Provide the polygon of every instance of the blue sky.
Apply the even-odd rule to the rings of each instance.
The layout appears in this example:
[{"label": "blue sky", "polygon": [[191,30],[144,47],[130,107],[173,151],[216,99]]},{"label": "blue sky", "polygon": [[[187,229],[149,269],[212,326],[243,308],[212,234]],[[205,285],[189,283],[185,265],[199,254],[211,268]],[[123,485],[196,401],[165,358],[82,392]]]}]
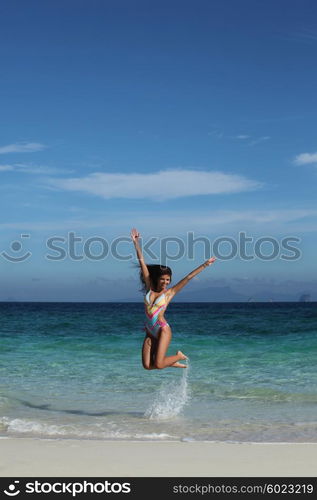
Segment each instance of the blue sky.
[{"label": "blue sky", "polygon": [[[205,259],[203,243],[196,243],[192,259],[188,254],[188,233],[208,239],[212,251],[218,238],[232,238],[219,247],[223,255],[231,254],[230,240],[238,241],[240,232],[252,239],[247,252],[255,258],[246,261],[238,254],[229,259],[221,259],[189,285],[194,290],[208,286],[225,287],[251,295],[268,289],[295,299],[306,291],[317,301],[317,288],[315,256],[317,219],[316,194],[317,168],[316,104],[317,7],[314,1],[173,1],[31,1],[12,1],[1,6],[0,26],[1,86],[0,183],[2,209],[0,263],[2,282],[0,300],[106,300],[138,297],[134,259],[119,260],[110,253],[102,259],[104,249],[119,237],[129,237],[131,227],[138,227],[144,242],[154,237],[155,262],[161,261],[160,243],[161,238],[177,238],[185,243],[185,250],[179,259],[167,258],[177,281]],[[254,254],[254,244],[260,238],[275,239],[280,250],[273,259],[262,259]],[[300,257],[292,260],[282,259],[282,240],[296,237]],[[67,253],[59,260],[49,260],[48,255],[63,255],[47,249],[46,242],[51,237],[64,238],[59,244]],[[69,233],[80,239],[76,244],[76,260],[69,255]],[[130,243],[123,241],[118,246],[122,255],[128,256],[134,251]],[[273,244],[265,241],[260,249],[264,255],[272,255]],[[180,244],[169,242],[169,254],[177,254]],[[83,253],[85,241],[99,237],[86,245],[92,258]]]}]

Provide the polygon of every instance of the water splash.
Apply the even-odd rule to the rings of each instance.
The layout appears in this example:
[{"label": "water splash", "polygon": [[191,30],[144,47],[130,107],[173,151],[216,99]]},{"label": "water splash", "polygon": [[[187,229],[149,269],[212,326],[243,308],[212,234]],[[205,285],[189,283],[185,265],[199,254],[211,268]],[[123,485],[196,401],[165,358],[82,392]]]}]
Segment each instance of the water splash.
[{"label": "water splash", "polygon": [[172,418],[180,414],[184,407],[188,402],[190,398],[188,382],[188,376],[190,367],[189,364],[189,360],[187,357],[187,368],[183,369],[179,368],[183,371],[180,382],[178,377],[168,381],[163,382],[157,393],[153,402],[145,412],[144,416],[147,418],[161,420]]}]

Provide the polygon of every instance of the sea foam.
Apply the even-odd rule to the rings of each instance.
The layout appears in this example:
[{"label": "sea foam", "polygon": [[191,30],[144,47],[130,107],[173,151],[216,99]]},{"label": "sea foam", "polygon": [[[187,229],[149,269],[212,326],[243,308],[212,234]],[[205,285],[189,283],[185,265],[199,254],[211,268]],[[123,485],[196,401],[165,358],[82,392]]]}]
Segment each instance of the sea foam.
[{"label": "sea foam", "polygon": [[150,419],[161,420],[170,419],[180,414],[190,398],[190,394],[188,381],[189,369],[189,360],[187,357],[187,368],[184,369],[180,368],[178,369],[183,371],[181,378],[175,377],[171,380],[163,382],[160,387],[154,398],[154,400],[145,412],[144,416]]}]

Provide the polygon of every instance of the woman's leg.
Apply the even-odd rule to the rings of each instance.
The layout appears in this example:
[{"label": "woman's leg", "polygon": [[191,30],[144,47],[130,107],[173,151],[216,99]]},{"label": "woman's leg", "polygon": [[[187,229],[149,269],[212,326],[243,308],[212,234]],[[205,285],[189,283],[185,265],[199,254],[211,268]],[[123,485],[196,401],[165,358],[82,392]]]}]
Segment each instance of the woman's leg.
[{"label": "woman's leg", "polygon": [[148,335],[146,335],[143,343],[142,352],[142,363],[144,368],[148,370],[151,370],[156,368],[154,362],[155,354],[157,346],[157,340],[153,338]]},{"label": "woman's leg", "polygon": [[171,329],[168,325],[161,328],[159,335],[158,344],[156,352],[155,361],[155,367],[158,369],[162,369],[171,366],[181,360],[187,359],[185,355],[179,350],[176,355],[172,356],[166,356],[167,351],[172,337]]}]

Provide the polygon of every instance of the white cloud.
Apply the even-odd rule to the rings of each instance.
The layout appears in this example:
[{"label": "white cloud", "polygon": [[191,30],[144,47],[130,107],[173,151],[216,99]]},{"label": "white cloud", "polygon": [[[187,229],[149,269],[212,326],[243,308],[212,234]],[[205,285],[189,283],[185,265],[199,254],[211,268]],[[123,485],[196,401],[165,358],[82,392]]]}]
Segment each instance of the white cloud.
[{"label": "white cloud", "polygon": [[266,141],[270,139],[270,136],[264,136],[257,138],[250,142],[251,147],[252,146]]},{"label": "white cloud", "polygon": [[[298,223],[303,232],[307,226],[313,225],[316,231],[317,215],[317,210],[301,209],[287,209],[283,210],[274,209],[270,210],[220,210],[209,213],[183,213],[175,214],[171,213],[164,216],[162,213],[141,215],[135,219],[141,224],[143,223],[148,227],[162,228],[162,232],[171,231],[175,232],[175,228],[180,231],[191,231],[191,230],[221,234],[225,231],[231,231],[236,232],[241,230],[248,229],[256,232],[264,230],[269,232],[278,230],[278,232],[285,231],[292,231],[291,224]],[[313,223],[309,222],[314,219]]]},{"label": "white cloud", "polygon": [[50,175],[61,174],[68,174],[73,172],[73,170],[70,170],[40,165],[40,166],[24,164],[16,164],[15,166],[19,171],[20,172],[30,174]]},{"label": "white cloud", "polygon": [[5,146],[1,146],[0,149],[0,154],[15,153],[22,153],[35,152],[40,151],[46,148],[46,146],[40,143],[13,143],[15,144],[10,144]]},{"label": "white cloud", "polygon": [[49,184],[57,188],[68,191],[79,191],[88,193],[108,199],[115,198],[140,199],[149,198],[158,201],[188,196],[222,194],[235,193],[258,189],[261,187],[261,183],[251,180],[239,175],[228,174],[217,171],[204,171],[179,169],[180,170],[168,170],[144,174],[133,173],[129,174],[123,173],[116,174],[112,173],[94,173],[87,176],[79,178],[57,179],[50,179]]},{"label": "white cloud", "polygon": [[237,211],[221,210],[210,212],[193,213],[189,211],[166,212],[156,211],[144,213],[136,212],[120,213],[105,215],[94,211],[75,217],[64,217],[59,220],[11,222],[0,223],[0,230],[10,229],[30,231],[42,231],[46,232],[60,230],[94,230],[101,229],[104,235],[105,230],[114,232],[117,234],[129,236],[130,229],[136,224],[143,237],[158,234],[167,236],[181,234],[190,231],[195,231],[195,237],[199,236],[199,233],[224,235],[228,231],[235,233],[239,231],[249,230],[254,232],[266,230],[270,235],[276,230],[280,235],[282,231],[287,231],[289,235],[295,226],[290,227],[290,223],[296,223],[297,231],[302,232],[309,231],[316,231],[317,215],[317,210],[303,209],[291,209],[273,210],[245,210]]},{"label": "white cloud", "polygon": [[17,163],[10,165],[0,165],[0,171],[14,171],[27,174],[42,175],[53,175],[68,174],[74,172],[73,170],[70,170],[52,167],[44,166],[40,166],[24,164]]},{"label": "white cloud", "polygon": [[11,165],[0,165],[0,171],[10,171],[14,170],[14,167]]},{"label": "white cloud", "polygon": [[317,163],[317,152],[315,153],[304,153],[297,155],[294,161],[295,164],[298,165],[303,165]]},{"label": "white cloud", "polygon": [[316,30],[306,29],[302,30],[304,31],[292,33],[284,36],[282,38],[289,41],[309,42],[313,42],[317,41],[317,34]]},{"label": "white cloud", "polygon": [[213,130],[213,131],[208,132],[208,136],[210,136],[214,137],[218,139],[222,139],[224,137],[224,133],[221,131],[217,130]]},{"label": "white cloud", "polygon": [[217,130],[212,131],[208,132],[208,135],[211,136],[215,137],[219,139],[226,138],[226,139],[242,141],[246,141],[249,146],[253,146],[271,139],[271,137],[269,136],[262,136],[257,138],[247,134],[227,135],[225,137],[224,133]]}]

